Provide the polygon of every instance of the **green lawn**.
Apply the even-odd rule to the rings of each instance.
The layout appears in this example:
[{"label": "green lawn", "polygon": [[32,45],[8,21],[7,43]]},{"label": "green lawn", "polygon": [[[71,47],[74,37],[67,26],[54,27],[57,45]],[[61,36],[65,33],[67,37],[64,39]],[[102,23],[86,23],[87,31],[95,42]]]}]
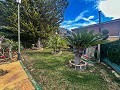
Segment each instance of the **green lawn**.
[{"label": "green lawn", "polygon": [[[26,60],[25,62],[34,79],[39,83],[43,90],[108,90],[108,83],[104,80],[102,75],[101,75],[99,66],[98,64],[95,68],[97,68],[94,70],[94,67],[91,67],[87,68],[87,70],[83,72],[69,68],[68,64],[67,64],[70,59],[73,59],[73,54],[71,52],[65,51],[60,55],[52,55],[50,49],[46,49],[41,52],[37,51],[28,50],[24,52],[24,58],[26,58]],[[89,71],[93,70],[92,72]]]}]

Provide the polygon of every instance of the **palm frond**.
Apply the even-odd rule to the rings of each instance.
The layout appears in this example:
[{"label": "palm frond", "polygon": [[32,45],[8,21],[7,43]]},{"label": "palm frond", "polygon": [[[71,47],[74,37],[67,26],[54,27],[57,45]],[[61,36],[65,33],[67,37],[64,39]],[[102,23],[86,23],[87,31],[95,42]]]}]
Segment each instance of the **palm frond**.
[{"label": "palm frond", "polygon": [[103,44],[109,42],[105,40],[103,40],[104,37],[102,35],[98,34],[94,34],[94,30],[90,31],[86,30],[81,30],[83,31],[79,31],[75,33],[72,33],[72,35],[67,37],[66,39],[68,43],[68,45],[79,48],[85,48],[99,44]]}]

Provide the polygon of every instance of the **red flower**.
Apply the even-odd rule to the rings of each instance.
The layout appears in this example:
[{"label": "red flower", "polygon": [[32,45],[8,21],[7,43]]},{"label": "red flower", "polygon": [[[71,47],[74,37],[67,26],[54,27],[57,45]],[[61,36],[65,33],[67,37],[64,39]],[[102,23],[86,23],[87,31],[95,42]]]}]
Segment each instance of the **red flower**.
[{"label": "red flower", "polygon": [[1,57],[0,55],[0,59],[4,59],[5,57],[3,54]]}]

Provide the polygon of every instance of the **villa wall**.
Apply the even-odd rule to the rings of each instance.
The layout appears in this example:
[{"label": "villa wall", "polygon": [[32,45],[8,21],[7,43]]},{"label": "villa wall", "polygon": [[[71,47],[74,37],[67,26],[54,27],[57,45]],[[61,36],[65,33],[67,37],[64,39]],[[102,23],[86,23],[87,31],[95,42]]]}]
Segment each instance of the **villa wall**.
[{"label": "villa wall", "polygon": [[[119,36],[120,30],[120,19],[115,19],[117,20],[114,20],[107,22],[101,24],[101,30],[107,29],[108,31],[109,29],[109,36]],[[95,24],[91,25],[80,28],[73,29],[72,31],[75,32],[79,30],[83,30],[86,29],[90,31],[91,30],[95,30],[95,33],[99,33],[99,25],[98,24]]]}]

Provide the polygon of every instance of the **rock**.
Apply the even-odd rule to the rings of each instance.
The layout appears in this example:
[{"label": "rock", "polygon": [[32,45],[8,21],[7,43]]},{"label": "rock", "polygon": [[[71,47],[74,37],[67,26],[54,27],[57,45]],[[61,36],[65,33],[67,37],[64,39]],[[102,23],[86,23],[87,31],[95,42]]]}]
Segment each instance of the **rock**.
[{"label": "rock", "polygon": [[94,66],[94,64],[88,63],[88,66]]},{"label": "rock", "polygon": [[112,69],[112,73],[118,78],[120,78],[120,75],[118,74],[113,70]]}]

